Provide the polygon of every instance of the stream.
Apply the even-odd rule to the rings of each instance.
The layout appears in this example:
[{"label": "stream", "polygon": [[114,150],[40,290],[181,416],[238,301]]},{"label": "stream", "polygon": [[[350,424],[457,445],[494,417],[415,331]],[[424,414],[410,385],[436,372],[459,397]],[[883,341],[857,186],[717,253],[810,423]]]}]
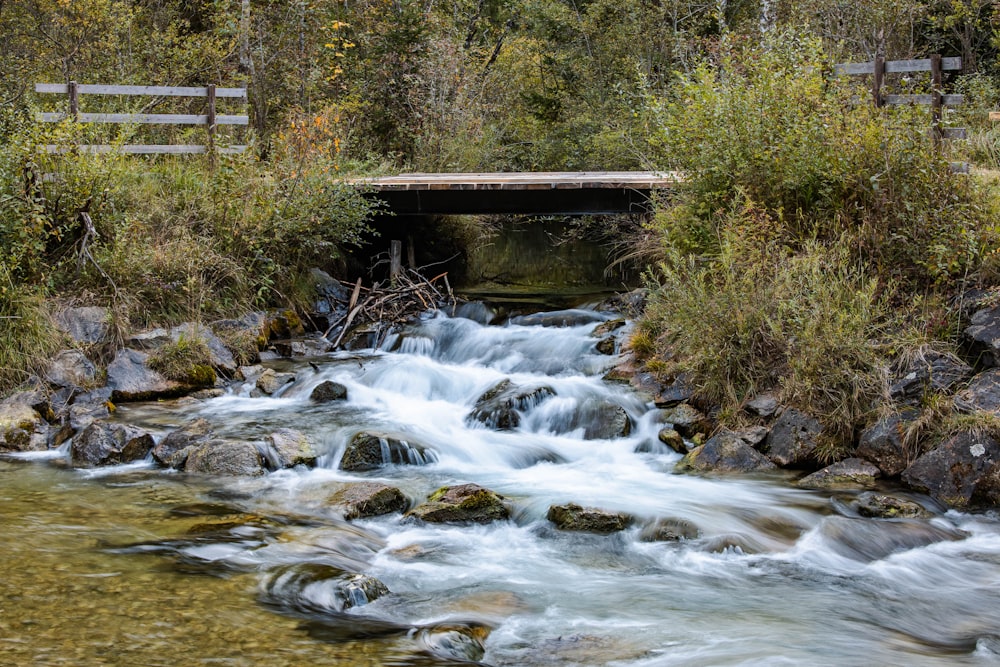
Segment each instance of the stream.
[{"label": "stream", "polygon": [[[616,315],[583,308],[565,313],[570,326],[541,326],[533,317],[487,325],[494,313],[479,303],[451,315],[431,314],[374,348],[268,365],[297,375],[276,397],[256,396],[237,384],[221,398],[121,405],[114,418],[143,426],[159,437],[192,418],[205,417],[221,436],[253,440],[282,427],[302,430],[322,453],[317,467],[282,470],[259,478],[215,479],[162,470],[148,462],[95,470],[74,470],[62,451],[0,458],[0,519],[4,572],[0,602],[0,665],[630,665],[1000,665],[1000,521],[996,515],[947,512],[925,497],[909,496],[934,512],[933,519],[861,519],[855,508],[856,491],[823,492],[798,489],[788,472],[757,476],[697,476],[673,471],[681,456],[659,443],[660,411],[626,386],[601,380],[617,358],[597,353],[593,328]],[[395,514],[347,522],[329,500],[334,493],[361,480],[396,485],[414,507],[440,486],[475,482],[504,496],[512,509],[510,521],[468,526],[415,523]],[[337,467],[349,439],[362,430],[386,433],[431,450],[423,465],[391,464],[371,472],[349,473]],[[478,397],[505,378],[519,386],[548,386],[554,395],[522,410],[517,428],[500,432],[468,417]],[[550,505],[570,503],[630,513],[637,521],[626,530],[608,535],[560,531],[545,518]],[[632,426],[627,437],[589,439],[592,415],[599,404],[625,408]],[[677,541],[644,542],[643,527],[659,519],[682,519],[697,527],[697,536]],[[312,388],[326,379],[348,387],[348,401],[315,405],[308,400]],[[376,578],[389,592],[371,601],[346,583],[354,573]]]}]

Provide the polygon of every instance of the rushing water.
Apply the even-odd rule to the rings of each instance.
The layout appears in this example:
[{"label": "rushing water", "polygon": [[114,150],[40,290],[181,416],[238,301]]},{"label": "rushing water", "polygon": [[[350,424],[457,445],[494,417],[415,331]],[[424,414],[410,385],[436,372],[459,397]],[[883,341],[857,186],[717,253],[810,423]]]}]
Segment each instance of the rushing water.
[{"label": "rushing water", "polygon": [[[146,463],[98,471],[72,470],[61,455],[40,461],[0,460],[0,523],[3,529],[3,596],[0,600],[0,665],[448,665],[478,661],[490,665],[975,665],[1000,663],[1000,523],[995,516],[937,512],[933,519],[897,521],[858,518],[851,492],[827,493],[796,489],[785,472],[756,478],[675,474],[678,455],[658,444],[658,411],[628,390],[600,379],[614,359],[597,354],[591,331],[605,316],[591,312],[579,326],[485,325],[486,313],[469,311],[473,317],[431,316],[375,349],[280,365],[298,377],[279,397],[253,397],[242,387],[219,399],[124,406],[117,416],[162,433],[197,415],[210,420],[220,435],[258,440],[278,426],[301,429],[324,451],[317,468],[284,470],[258,479],[210,479],[158,470]],[[441,485],[474,482],[504,495],[513,507],[512,520],[484,526],[419,525],[393,515],[345,523],[328,500],[338,490],[361,479],[397,485],[414,505]],[[337,468],[347,440],[361,430],[381,431],[432,449],[436,460],[426,465],[392,465],[370,473],[346,473]],[[498,432],[466,419],[478,396],[504,378],[524,386],[548,385],[556,394],[526,411],[517,430]],[[630,530],[607,536],[557,531],[545,518],[550,504],[567,502],[629,512],[639,519]],[[586,440],[586,414],[607,403],[624,407],[634,425],[628,438]],[[642,524],[660,518],[681,518],[698,526],[700,537],[676,542],[642,542]],[[348,386],[349,400],[341,404],[310,405],[310,389],[327,378]],[[344,583],[353,572],[376,577],[392,592],[369,603]]]}]

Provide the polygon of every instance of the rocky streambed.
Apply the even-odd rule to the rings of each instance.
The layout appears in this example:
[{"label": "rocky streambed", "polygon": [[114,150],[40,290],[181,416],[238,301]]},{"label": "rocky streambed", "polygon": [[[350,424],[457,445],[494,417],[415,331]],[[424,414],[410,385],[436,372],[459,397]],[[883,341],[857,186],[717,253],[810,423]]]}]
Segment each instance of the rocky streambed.
[{"label": "rocky streambed", "polygon": [[[218,387],[165,380],[145,363],[156,343],[192,334],[184,328],[133,338],[108,367],[105,380],[81,352],[60,354],[44,383],[4,401],[1,519],[8,534],[7,562],[16,564],[1,629],[19,661],[61,665],[74,656],[93,663],[372,664],[616,665],[769,664],[990,664],[1000,653],[1000,523],[992,512],[966,509],[989,501],[996,442],[947,440],[915,453],[889,419],[862,435],[857,458],[822,469],[816,451],[816,421],[763,395],[747,403],[745,430],[717,430],[708,413],[693,405],[683,379],[664,386],[617,354],[629,322],[613,309],[583,308],[509,318],[482,304],[468,304],[448,312],[430,312],[390,333],[356,337],[338,352],[317,336],[280,343],[260,363],[238,364],[225,345],[210,344]],[[897,395],[904,402],[934,383],[950,382],[959,400],[973,400],[971,366],[929,354],[898,371]],[[260,334],[266,320],[249,318],[219,326]],[[948,454],[957,463],[932,466],[944,481],[935,486],[920,472]],[[39,638],[39,623],[59,630]],[[192,614],[170,608],[190,602]],[[134,622],[120,626],[121,608]]]}]

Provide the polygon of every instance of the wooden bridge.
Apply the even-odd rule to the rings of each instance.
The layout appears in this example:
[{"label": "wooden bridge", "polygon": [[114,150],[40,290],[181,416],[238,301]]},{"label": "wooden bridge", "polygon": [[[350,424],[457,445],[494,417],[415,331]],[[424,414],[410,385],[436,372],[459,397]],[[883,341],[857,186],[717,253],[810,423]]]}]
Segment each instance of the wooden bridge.
[{"label": "wooden bridge", "polygon": [[676,174],[652,172],[522,172],[518,173],[416,173],[351,181],[387,204],[389,210],[398,215],[510,214],[520,215],[594,215],[649,212],[652,192],[667,189],[679,182]]}]

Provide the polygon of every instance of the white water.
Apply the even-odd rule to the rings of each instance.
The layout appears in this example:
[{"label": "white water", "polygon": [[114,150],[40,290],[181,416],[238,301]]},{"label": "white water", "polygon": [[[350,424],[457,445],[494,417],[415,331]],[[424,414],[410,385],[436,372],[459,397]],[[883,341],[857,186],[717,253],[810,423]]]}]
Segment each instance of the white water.
[{"label": "white water", "polygon": [[[278,425],[300,429],[324,450],[320,468],[280,471],[261,479],[232,482],[231,489],[252,511],[320,519],[284,530],[279,539],[257,538],[184,547],[184,557],[252,569],[266,583],[280,566],[317,561],[379,578],[392,594],[346,612],[347,618],[372,619],[416,628],[450,622],[479,622],[491,627],[483,662],[496,665],[1000,665],[1000,524],[995,517],[947,513],[926,521],[892,522],[858,518],[851,509],[852,493],[828,494],[795,489],[786,473],[763,477],[676,475],[678,455],[658,444],[658,411],[625,388],[603,382],[600,376],[614,360],[595,352],[594,323],[571,327],[495,326],[438,315],[385,344],[386,351],[342,353],[294,366],[299,379],[278,398],[253,398],[245,391],[186,407],[182,418],[206,416],[222,434],[260,439]],[[396,484],[415,505],[441,485],[474,482],[506,496],[514,509],[512,521],[485,526],[417,525],[395,515],[344,524],[326,502],[332,491],[359,479]],[[379,431],[432,449],[438,461],[424,466],[389,466],[373,473],[351,474],[336,469],[348,439],[361,430]],[[500,433],[466,420],[478,396],[505,378],[520,386],[550,386],[556,394],[525,413],[519,429]],[[569,502],[632,513],[639,524],[620,534],[604,536],[557,531],[545,518],[549,505]],[[573,415],[597,400],[624,406],[634,425],[628,438],[584,441]],[[699,527],[700,538],[674,543],[639,542],[640,524],[659,518],[683,518]],[[174,408],[146,406],[123,409],[121,417],[156,426],[179,421]],[[308,394],[322,380],[336,380],[349,388],[346,404],[310,405]],[[330,591],[310,584],[301,595],[324,601]],[[939,541],[918,539],[928,531],[961,539]]]}]

